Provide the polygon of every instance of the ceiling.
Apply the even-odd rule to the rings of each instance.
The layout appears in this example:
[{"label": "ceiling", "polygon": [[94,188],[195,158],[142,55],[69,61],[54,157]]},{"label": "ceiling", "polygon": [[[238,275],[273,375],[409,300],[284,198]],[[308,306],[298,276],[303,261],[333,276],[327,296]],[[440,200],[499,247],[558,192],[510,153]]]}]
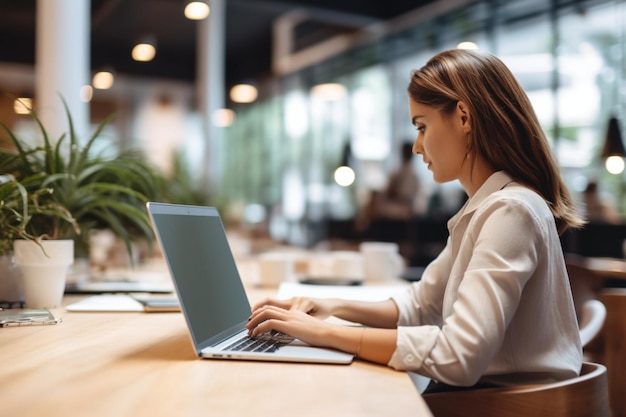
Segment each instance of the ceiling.
[{"label": "ceiling", "polygon": [[[110,67],[118,73],[141,77],[151,77],[192,82],[195,78],[196,34],[197,22],[188,20],[182,15],[186,0],[91,0],[91,69]],[[300,24],[295,29],[296,47],[310,44],[332,35],[394,18],[436,0],[224,0],[226,5],[225,46],[226,63],[225,74],[227,86],[242,81],[271,75],[272,45],[272,25],[276,18],[294,9],[305,8],[314,18]],[[35,18],[36,0],[0,0],[0,62],[22,63],[33,64],[35,55]],[[134,42],[147,34],[153,35],[157,42],[157,55],[151,63],[136,63],[129,57]]]}]

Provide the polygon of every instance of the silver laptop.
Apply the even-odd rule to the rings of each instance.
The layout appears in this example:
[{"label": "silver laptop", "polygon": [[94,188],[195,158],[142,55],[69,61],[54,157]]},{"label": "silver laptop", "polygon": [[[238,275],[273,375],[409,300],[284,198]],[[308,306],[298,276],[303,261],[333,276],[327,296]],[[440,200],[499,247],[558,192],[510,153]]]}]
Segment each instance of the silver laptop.
[{"label": "silver laptop", "polygon": [[353,355],[329,349],[314,347],[282,334],[268,334],[255,339],[248,339],[245,326],[252,311],[225,233],[224,227],[217,209],[213,207],[190,206],[149,202],[147,208],[160,246],[166,260],[195,351],[202,358],[259,360],[280,361],[334,363],[349,364],[353,359]]}]

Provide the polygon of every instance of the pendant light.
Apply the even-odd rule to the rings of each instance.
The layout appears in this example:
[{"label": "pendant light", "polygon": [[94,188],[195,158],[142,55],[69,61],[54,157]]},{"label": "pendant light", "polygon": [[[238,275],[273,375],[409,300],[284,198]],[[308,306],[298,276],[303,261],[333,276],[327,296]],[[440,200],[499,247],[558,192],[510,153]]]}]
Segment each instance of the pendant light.
[{"label": "pendant light", "polygon": [[611,116],[609,120],[607,132],[605,139],[604,145],[601,154],[601,158],[608,158],[612,156],[617,156],[622,158],[626,157],[626,150],[623,143],[621,132],[618,119],[614,116]]},{"label": "pendant light", "polygon": [[[608,172],[612,174],[621,174],[624,170],[626,154],[626,150],[623,143],[619,119],[615,114],[612,114],[609,119],[607,131],[602,151],[600,155],[605,161],[605,166]],[[621,90],[624,65],[624,52],[621,53],[620,60],[620,66],[617,72],[617,87],[615,91],[617,95],[617,113],[621,115],[622,105]],[[620,13],[619,11],[620,20],[623,21],[624,5],[620,3]],[[625,39],[622,25],[620,25],[621,34],[620,39],[623,43]]]}]

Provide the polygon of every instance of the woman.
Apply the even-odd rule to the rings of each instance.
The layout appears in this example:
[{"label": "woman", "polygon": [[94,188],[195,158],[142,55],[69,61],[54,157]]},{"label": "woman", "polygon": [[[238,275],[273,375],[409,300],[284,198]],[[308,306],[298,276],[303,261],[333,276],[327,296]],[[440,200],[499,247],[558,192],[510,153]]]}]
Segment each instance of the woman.
[{"label": "woman", "polygon": [[[470,200],[448,221],[449,237],[445,249],[425,270],[421,281],[412,284],[409,290],[386,301],[373,303],[332,299],[297,298],[289,300],[266,300],[255,307],[248,326],[252,337],[274,328],[311,344],[351,352],[364,359],[388,365],[399,370],[410,370],[455,387],[549,382],[578,376],[582,361],[582,352],[573,302],[558,233],[582,224],[528,98],[506,66],[497,57],[481,51],[449,50],[437,54],[421,69],[413,72],[408,89],[410,117],[418,132],[412,151],[422,156],[437,183],[459,180]],[[362,324],[366,327],[340,327],[321,320],[331,315]]]}]

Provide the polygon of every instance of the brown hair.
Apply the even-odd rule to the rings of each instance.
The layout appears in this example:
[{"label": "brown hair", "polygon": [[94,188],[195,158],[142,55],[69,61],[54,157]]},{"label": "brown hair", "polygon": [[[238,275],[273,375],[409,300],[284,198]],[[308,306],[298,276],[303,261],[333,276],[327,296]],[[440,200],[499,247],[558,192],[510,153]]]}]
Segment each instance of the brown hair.
[{"label": "brown hair", "polygon": [[471,121],[471,136],[469,152],[475,159],[478,154],[495,170],[504,170],[517,181],[537,191],[547,202],[553,214],[560,234],[570,227],[581,227],[585,222],[578,214],[570,194],[560,175],[559,169],[548,142],[527,96],[511,72],[500,59],[484,51],[455,49],[441,52],[430,59],[421,69],[413,71],[408,89],[410,98],[416,102],[433,107],[445,114],[451,114],[459,100],[468,105]]}]

